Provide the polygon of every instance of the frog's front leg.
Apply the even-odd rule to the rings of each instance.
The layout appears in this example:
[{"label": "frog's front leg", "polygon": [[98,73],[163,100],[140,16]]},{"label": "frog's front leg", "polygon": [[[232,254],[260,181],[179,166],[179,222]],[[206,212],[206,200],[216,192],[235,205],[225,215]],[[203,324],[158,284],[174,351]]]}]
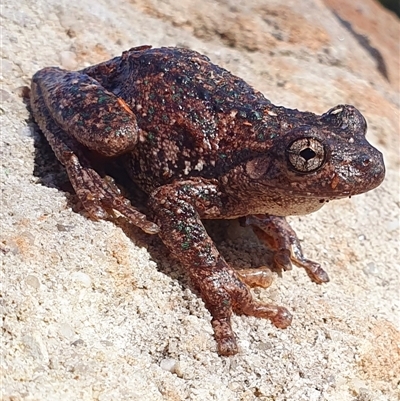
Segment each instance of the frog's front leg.
[{"label": "frog's front leg", "polygon": [[[232,355],[238,352],[235,336],[232,330],[230,320],[232,312],[270,319],[277,327],[284,328],[291,324],[291,316],[287,309],[278,306],[259,303],[252,298],[249,287],[245,284],[246,274],[239,276],[227,263],[219,253],[201,222],[201,218],[209,218],[218,217],[223,206],[221,196],[216,183],[200,179],[193,180],[167,185],[159,188],[152,193],[149,200],[149,206],[153,213],[154,220],[160,228],[159,234],[162,240],[179,261],[187,268],[193,285],[198,288],[205,303],[212,316],[212,324],[218,346],[218,352],[222,355]],[[249,281],[253,281],[250,273]]]},{"label": "frog's front leg", "polygon": [[274,263],[275,267],[285,270],[290,270],[292,262],[305,269],[312,280],[318,284],[330,281],[328,275],[319,264],[305,258],[298,238],[296,234],[284,217],[268,215],[248,215],[245,220],[246,224],[251,226],[254,232],[260,240],[266,244],[274,253]]},{"label": "frog's front leg", "polygon": [[34,118],[45,135],[56,156],[65,167],[72,185],[86,210],[94,218],[106,218],[116,209],[133,223],[149,233],[154,234],[158,232],[158,227],[154,223],[147,221],[145,216],[134,208],[130,204],[119,192],[117,188],[105,180],[92,168],[91,164],[84,154],[85,148],[107,157],[117,156],[133,149],[137,142],[139,130],[135,116],[124,101],[105,89],[94,79],[85,74],[78,72],[72,72],[50,67],[39,71],[32,77],[31,100],[31,105]]}]

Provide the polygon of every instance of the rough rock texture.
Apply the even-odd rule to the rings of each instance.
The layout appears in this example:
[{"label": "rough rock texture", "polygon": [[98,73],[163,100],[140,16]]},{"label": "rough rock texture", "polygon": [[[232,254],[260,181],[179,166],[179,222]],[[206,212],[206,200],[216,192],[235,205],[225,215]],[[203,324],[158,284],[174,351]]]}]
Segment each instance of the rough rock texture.
[{"label": "rough rock texture", "polygon": [[[140,0],[20,1],[2,1],[1,93],[1,308],[3,319],[1,343],[1,400],[233,400],[382,401],[399,399],[400,356],[399,309],[399,106],[399,21],[371,0],[359,1],[349,8],[344,1],[248,1]],[[294,314],[293,325],[282,332],[265,320],[235,316],[233,326],[239,337],[241,354],[226,359],[216,355],[208,311],[193,291],[179,263],[169,257],[161,242],[122,222],[94,222],[84,217],[63,171],[31,119],[24,97],[33,72],[49,64],[78,69],[119,54],[126,49],[141,44],[186,46],[207,54],[212,60],[247,80],[276,104],[320,113],[339,103],[351,103],[360,109],[369,121],[369,140],[384,152],[388,177],[380,188],[368,194],[328,204],[320,212],[291,220],[309,257],[324,263],[332,282],[322,286],[314,285],[300,268],[276,278],[270,290],[254,290],[257,297],[287,306]],[[224,256],[239,268],[267,264],[266,252],[251,233],[234,222],[220,222],[209,225]]]}]

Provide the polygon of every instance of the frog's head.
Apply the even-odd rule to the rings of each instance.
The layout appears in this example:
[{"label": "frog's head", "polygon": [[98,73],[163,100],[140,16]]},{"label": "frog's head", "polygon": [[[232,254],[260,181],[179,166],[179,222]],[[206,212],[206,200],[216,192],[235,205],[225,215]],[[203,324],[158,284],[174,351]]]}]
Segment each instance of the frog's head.
[{"label": "frog's head", "polygon": [[268,154],[247,162],[245,169],[250,178],[257,181],[259,186],[266,186],[274,189],[276,193],[290,197],[320,198],[321,201],[342,198],[366,192],[378,186],[384,180],[385,170],[382,154],[370,144],[365,137],[367,126],[365,119],[357,109],[348,105],[339,105],[320,116],[315,116],[315,122],[295,127],[280,138],[276,145],[268,150]]}]

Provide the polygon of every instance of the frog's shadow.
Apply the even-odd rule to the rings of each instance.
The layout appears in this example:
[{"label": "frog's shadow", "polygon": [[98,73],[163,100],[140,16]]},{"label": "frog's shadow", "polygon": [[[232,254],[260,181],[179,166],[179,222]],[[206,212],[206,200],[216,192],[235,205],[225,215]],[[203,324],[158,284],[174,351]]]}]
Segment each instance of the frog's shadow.
[{"label": "frog's shadow", "polygon": [[[238,269],[263,266],[271,266],[271,254],[265,246],[258,242],[257,238],[252,233],[250,228],[244,228],[240,226],[237,220],[210,220],[203,223],[221,254],[233,267]],[[26,121],[31,130],[34,143],[34,166],[33,175],[38,178],[37,183],[50,188],[55,188],[62,191],[66,194],[67,204],[75,212],[87,215],[75,193],[64,168],[55,155],[42,132],[33,120],[28,99],[23,99],[31,117]],[[148,235],[122,217],[112,219],[114,224],[122,229],[129,239],[136,245],[147,249],[153,261],[156,262],[158,271],[169,276],[180,283],[184,287],[189,287],[197,292],[191,285],[184,268],[179,262],[171,256],[160,238],[156,235]],[[126,189],[124,194],[134,206],[145,213],[145,205],[146,196],[130,179],[127,173],[123,169],[113,166],[107,173],[113,177],[119,186]]]},{"label": "frog's shadow", "polygon": [[70,194],[73,193],[72,185],[70,184],[67,173],[62,165],[58,160],[55,155],[45,137],[33,119],[32,111],[30,105],[30,89],[26,86],[23,95],[23,102],[30,116],[25,121],[30,130],[34,143],[34,163],[33,176],[37,178],[37,183],[47,187],[60,189]]},{"label": "frog's shadow", "polygon": [[[203,223],[208,233],[212,239],[220,253],[230,266],[238,270],[251,268],[266,267],[280,276],[282,272],[272,267],[272,253],[262,244],[258,240],[255,235],[249,227],[241,227],[238,220],[205,220]],[[198,289],[193,287],[184,268],[178,259],[174,258],[162,241],[157,235],[149,235],[145,233],[137,227],[131,224],[123,218],[121,218],[116,224],[123,230],[125,234],[135,245],[145,247],[149,253],[152,259],[157,265],[157,270],[162,273],[167,275],[181,284],[183,288],[189,288],[198,294]]]}]

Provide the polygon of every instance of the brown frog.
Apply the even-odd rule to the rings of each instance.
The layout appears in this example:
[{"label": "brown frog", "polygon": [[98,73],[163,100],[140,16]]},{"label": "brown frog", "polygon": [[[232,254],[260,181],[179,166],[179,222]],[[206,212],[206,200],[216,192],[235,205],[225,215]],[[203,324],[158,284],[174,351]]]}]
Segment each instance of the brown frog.
[{"label": "brown frog", "polygon": [[[351,105],[339,105],[320,115],[276,106],[241,79],[211,62],[207,57],[188,49],[135,47],[109,61],[74,72],[52,67],[42,69],[32,77],[31,104],[34,117],[57,156],[66,169],[73,187],[86,210],[94,218],[108,218],[116,210],[147,233],[158,234],[165,244],[187,269],[193,284],[199,291],[211,315],[218,351],[222,355],[236,355],[238,348],[230,321],[232,312],[270,319],[275,326],[284,328],[291,324],[291,315],[286,308],[258,302],[252,298],[249,287],[270,285],[266,269],[236,271],[222,258],[203,226],[201,219],[226,219],[241,218],[273,252],[274,266],[288,271],[293,263],[304,268],[315,283],[329,282],[327,274],[318,264],[305,258],[295,233],[285,220],[285,216],[311,213],[321,208],[325,202],[366,192],[378,186],[384,178],[385,170],[381,153],[371,146],[365,138],[367,124],[360,112]],[[147,217],[132,206],[109,181],[96,172],[88,156],[88,151],[122,163],[135,183],[148,194]]]}]

